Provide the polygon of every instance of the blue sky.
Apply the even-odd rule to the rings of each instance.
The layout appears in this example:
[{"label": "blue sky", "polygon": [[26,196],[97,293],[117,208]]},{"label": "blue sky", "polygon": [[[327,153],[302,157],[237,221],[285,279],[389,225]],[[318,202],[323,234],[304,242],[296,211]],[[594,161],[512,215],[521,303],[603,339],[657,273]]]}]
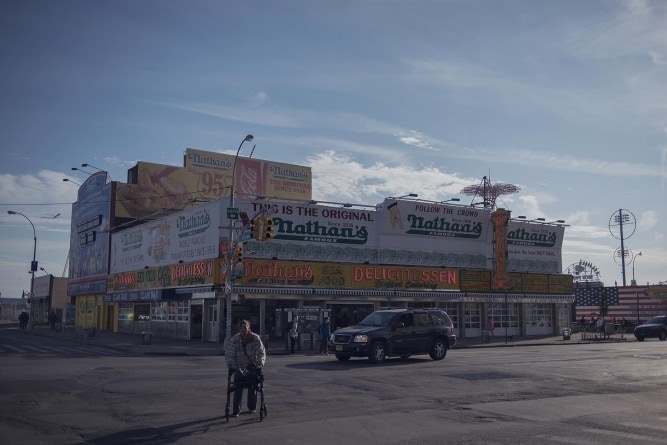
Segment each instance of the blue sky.
[{"label": "blue sky", "polygon": [[[58,277],[63,274],[69,243],[69,218],[77,187],[62,178],[83,182],[87,175],[70,169],[87,163],[108,171],[114,180],[126,181],[127,169],[140,160],[181,166],[185,148],[234,152],[247,132],[254,134],[255,157],[312,166],[314,199],[375,205],[387,197],[417,192],[422,199],[438,201],[456,197],[469,204],[470,200],[459,191],[489,175],[492,182],[516,183],[522,190],[497,204],[527,217],[568,222],[563,251],[564,268],[582,259],[596,265],[605,284],[622,283],[621,268],[613,258],[621,243],[609,233],[610,217],[621,208],[637,217],[633,235],[624,242],[636,257],[635,272],[638,283],[667,281],[667,9],[667,2],[611,0],[515,1],[468,0],[232,1],[80,1],[4,0],[0,6],[0,147],[0,293],[9,298],[29,289],[33,231],[25,219],[6,210],[25,213],[36,226],[39,265]],[[625,273],[629,285],[633,268],[630,264]]]}]

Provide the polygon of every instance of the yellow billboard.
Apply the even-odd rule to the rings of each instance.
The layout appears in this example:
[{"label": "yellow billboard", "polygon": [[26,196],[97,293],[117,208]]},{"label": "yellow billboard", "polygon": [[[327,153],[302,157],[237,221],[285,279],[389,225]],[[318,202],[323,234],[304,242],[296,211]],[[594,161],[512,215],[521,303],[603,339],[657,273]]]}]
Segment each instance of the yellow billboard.
[{"label": "yellow billboard", "polygon": [[457,290],[459,286],[459,273],[457,269],[399,266],[362,265],[292,261],[278,261],[255,259],[245,259],[243,263],[243,277],[237,280],[237,283],[260,285],[285,285],[342,288],[389,289],[430,289]]}]

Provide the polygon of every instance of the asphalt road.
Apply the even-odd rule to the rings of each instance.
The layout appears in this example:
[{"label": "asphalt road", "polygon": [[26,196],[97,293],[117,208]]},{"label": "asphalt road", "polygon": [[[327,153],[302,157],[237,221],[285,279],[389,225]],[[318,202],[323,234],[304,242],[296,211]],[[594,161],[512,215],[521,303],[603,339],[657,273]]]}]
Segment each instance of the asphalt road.
[{"label": "asphalt road", "polygon": [[[426,356],[406,359],[390,359],[378,366],[360,358],[341,363],[332,357],[298,355],[270,356],[265,369],[268,418],[260,422],[257,414],[225,420],[226,384],[223,356],[135,356],[116,353],[20,352],[0,352],[0,430],[3,444],[48,444],[322,444],[598,444],[667,443],[666,410],[667,342],[651,341],[639,342],[451,350],[442,362],[434,362]],[[0,335],[0,344],[18,346],[34,340],[38,345],[65,348],[55,340],[15,334]]]}]

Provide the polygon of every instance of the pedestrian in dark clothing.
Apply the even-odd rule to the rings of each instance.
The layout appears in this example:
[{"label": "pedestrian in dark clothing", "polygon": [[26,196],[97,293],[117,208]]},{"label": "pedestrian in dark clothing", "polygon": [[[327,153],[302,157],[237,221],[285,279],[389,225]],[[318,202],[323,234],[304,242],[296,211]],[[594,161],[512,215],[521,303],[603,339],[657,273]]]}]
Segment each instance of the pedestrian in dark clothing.
[{"label": "pedestrian in dark clothing", "polygon": [[19,316],[20,329],[22,330],[26,330],[29,318],[29,316],[24,310]]},{"label": "pedestrian in dark clothing", "polygon": [[57,316],[55,312],[55,311],[52,310],[49,315],[49,322],[52,330],[55,330],[55,326],[57,321]]},{"label": "pedestrian in dark clothing", "polygon": [[327,348],[328,339],[331,333],[331,329],[329,321],[329,317],[325,317],[319,328],[320,340],[320,355],[329,355]]},{"label": "pedestrian in dark clothing", "polygon": [[292,321],[288,325],[288,333],[290,341],[291,349],[291,354],[295,354],[295,346],[298,342],[300,335],[299,316],[295,315]]}]

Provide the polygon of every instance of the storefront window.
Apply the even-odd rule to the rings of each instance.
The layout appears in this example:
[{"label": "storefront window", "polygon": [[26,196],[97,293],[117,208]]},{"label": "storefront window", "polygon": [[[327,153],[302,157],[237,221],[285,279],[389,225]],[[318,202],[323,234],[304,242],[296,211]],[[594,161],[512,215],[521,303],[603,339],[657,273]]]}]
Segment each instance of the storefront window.
[{"label": "storefront window", "polygon": [[151,305],[149,304],[136,304],[134,305],[135,315],[135,321],[146,321],[150,320],[150,309]]},{"label": "storefront window", "polygon": [[134,305],[130,303],[119,303],[118,308],[118,317],[119,321],[132,321],[134,318]]},{"label": "storefront window", "polygon": [[449,316],[454,324],[456,328],[460,327],[459,324],[458,307],[457,303],[445,303],[439,305],[441,309],[445,311]]},{"label": "storefront window", "polygon": [[189,321],[189,300],[180,300],[176,302],[176,311],[177,315],[176,319],[181,322],[185,322]]},{"label": "storefront window", "polygon": [[506,304],[502,303],[492,303],[487,305],[487,316],[493,320],[494,328],[515,327],[519,327],[519,305],[515,303],[510,303]]},{"label": "storefront window", "polygon": [[470,328],[474,328],[478,329],[481,328],[481,305],[478,303],[464,303],[465,327],[466,329]]},{"label": "storefront window", "polygon": [[168,302],[157,302],[152,305],[151,312],[151,320],[156,321],[166,321],[167,319]]},{"label": "storefront window", "polygon": [[527,306],[526,321],[526,326],[531,327],[551,327],[552,313],[552,304],[531,304]]}]

